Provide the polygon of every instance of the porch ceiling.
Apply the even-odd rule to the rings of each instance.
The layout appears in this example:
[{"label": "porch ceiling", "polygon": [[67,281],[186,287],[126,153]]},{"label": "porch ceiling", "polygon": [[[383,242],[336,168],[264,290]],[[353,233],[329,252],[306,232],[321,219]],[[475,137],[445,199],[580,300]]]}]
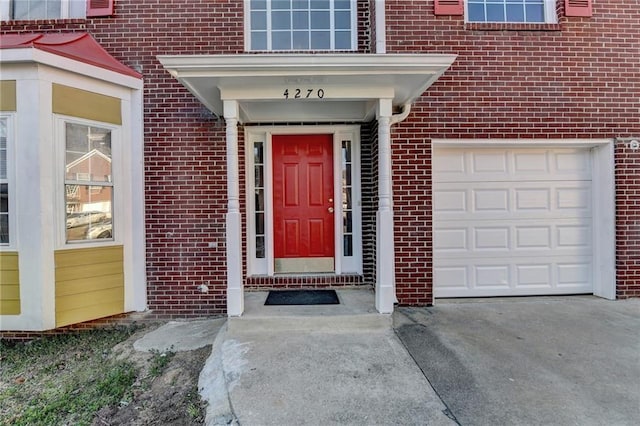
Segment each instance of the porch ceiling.
[{"label": "porch ceiling", "polygon": [[295,122],[367,121],[374,117],[378,99],[392,99],[394,105],[398,106],[413,102],[449,68],[457,55],[427,54],[395,54],[374,55],[352,54],[253,54],[249,55],[162,55],[157,58],[167,70],[216,115],[223,116],[223,101],[228,100],[238,100],[240,107],[240,118],[242,122]]}]

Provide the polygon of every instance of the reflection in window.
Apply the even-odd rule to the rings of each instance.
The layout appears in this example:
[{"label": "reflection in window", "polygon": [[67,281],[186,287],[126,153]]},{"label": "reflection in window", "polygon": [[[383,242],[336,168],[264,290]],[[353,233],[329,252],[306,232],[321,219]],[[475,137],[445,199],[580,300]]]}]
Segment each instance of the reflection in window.
[{"label": "reflection in window", "polygon": [[76,241],[113,238],[112,221],[113,188],[112,177],[111,131],[107,129],[66,122],[65,129],[65,195],[66,217],[66,241]]},{"label": "reflection in window", "polygon": [[251,50],[355,50],[355,13],[356,9],[354,0],[250,0],[250,10],[247,15],[249,20]]},{"label": "reflection in window", "polygon": [[500,22],[545,23],[545,0],[468,0],[468,22]]},{"label": "reflection in window", "polygon": [[264,142],[254,142],[254,179],[255,201],[254,209],[255,213],[255,228],[256,258],[265,258],[265,191],[264,178],[265,174],[264,153]]},{"label": "reflection in window", "polygon": [[9,208],[8,187],[7,158],[8,120],[5,116],[0,119],[0,244],[3,245],[9,244]]},{"label": "reflection in window", "polygon": [[352,192],[353,188],[352,173],[353,162],[352,153],[352,146],[351,141],[346,140],[342,141],[341,157],[342,179],[342,200],[343,222],[343,256],[353,256],[353,209]]}]

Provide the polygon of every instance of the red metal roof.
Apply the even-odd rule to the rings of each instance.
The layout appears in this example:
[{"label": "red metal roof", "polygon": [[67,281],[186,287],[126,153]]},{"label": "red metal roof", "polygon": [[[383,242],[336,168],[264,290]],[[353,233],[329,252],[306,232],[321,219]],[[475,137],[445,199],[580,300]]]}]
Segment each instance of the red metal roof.
[{"label": "red metal roof", "polygon": [[123,64],[113,57],[88,33],[52,33],[48,34],[30,33],[23,33],[21,34],[5,34],[0,37],[0,49],[34,48],[78,61],[137,78],[142,78],[142,75]]}]

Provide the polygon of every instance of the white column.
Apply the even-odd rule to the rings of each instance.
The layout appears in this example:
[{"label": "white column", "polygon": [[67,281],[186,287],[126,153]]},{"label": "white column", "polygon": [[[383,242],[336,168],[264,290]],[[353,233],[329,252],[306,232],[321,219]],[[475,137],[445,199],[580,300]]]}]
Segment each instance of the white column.
[{"label": "white column", "polygon": [[390,99],[380,99],[378,107],[378,206],[376,217],[376,292],[375,303],[377,312],[387,314],[393,312],[396,297],[395,292],[395,261],[394,238],[394,227],[392,203],[391,156],[391,136],[390,131],[392,111],[392,104]]},{"label": "white column", "polygon": [[234,100],[224,100],[224,116],[226,124],[227,191],[228,201],[228,209],[226,215],[226,250],[227,272],[227,316],[241,316],[244,310],[244,302],[242,272],[242,254],[241,221],[239,194],[239,173],[238,140],[238,103]]}]

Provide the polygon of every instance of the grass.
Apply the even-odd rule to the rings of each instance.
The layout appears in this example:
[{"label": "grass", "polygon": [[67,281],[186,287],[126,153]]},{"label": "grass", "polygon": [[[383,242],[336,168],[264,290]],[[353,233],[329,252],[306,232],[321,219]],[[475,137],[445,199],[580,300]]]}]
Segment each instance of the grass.
[{"label": "grass", "polygon": [[104,406],[125,403],[137,375],[136,367],[128,361],[117,361],[108,357],[110,349],[116,344],[126,339],[135,331],[133,327],[126,328],[93,330],[58,336],[47,337],[27,343],[8,343],[0,340],[0,424],[31,425],[44,425],[63,424],[86,425],[91,424],[96,412]]}]

